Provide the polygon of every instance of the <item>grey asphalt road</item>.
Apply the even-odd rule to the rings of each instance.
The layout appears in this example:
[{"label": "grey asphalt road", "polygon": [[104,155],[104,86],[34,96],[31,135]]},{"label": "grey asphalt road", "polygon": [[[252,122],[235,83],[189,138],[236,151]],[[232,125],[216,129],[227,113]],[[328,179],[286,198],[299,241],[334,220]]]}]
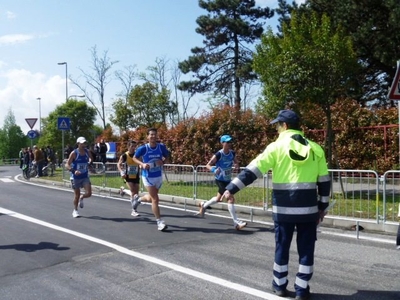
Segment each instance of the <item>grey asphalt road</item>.
[{"label": "grey asphalt road", "polygon": [[[86,200],[79,219],[72,219],[72,192],[53,187],[31,184],[15,179],[20,170],[14,166],[1,166],[0,171],[0,299],[165,299],[233,299],[282,299],[270,293],[274,250],[274,236],[270,225],[252,223],[243,231],[235,231],[229,218],[208,215],[202,220],[192,212],[164,206],[160,209],[169,228],[167,232],[158,232],[149,205],[139,206],[140,217],[130,217],[130,204],[126,198],[94,196]],[[400,251],[394,249],[394,236],[379,236],[373,235],[361,240],[354,238],[354,233],[324,228],[318,237],[313,278],[310,284],[313,300],[400,299]],[[298,264],[295,242],[293,240],[289,270],[289,299],[294,299],[293,285]]]}]

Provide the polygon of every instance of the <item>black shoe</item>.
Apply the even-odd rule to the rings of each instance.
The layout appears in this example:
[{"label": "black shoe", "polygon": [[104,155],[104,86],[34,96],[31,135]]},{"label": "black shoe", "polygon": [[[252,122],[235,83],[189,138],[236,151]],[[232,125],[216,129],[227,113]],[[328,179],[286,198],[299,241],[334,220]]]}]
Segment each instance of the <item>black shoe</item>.
[{"label": "black shoe", "polygon": [[308,300],[310,297],[310,293],[308,293],[308,294],[300,296],[298,294],[295,298],[295,300]]},{"label": "black shoe", "polygon": [[288,293],[287,294],[287,290],[286,288],[281,290],[274,289],[276,288],[273,285],[272,289],[275,294],[280,297],[286,297]]}]

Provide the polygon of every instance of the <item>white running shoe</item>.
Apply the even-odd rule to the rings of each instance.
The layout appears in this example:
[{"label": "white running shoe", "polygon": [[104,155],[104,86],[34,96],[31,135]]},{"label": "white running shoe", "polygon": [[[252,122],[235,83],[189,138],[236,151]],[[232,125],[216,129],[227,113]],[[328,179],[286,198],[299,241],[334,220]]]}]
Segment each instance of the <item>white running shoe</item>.
[{"label": "white running shoe", "polygon": [[73,210],[72,216],[74,217],[72,218],[76,218],[80,217],[79,212],[78,214],[78,210]]},{"label": "white running shoe", "polygon": [[247,226],[247,223],[242,221],[238,220],[235,225],[235,229],[238,230],[240,230]]},{"label": "white running shoe", "polygon": [[80,208],[84,208],[84,205],[82,195],[79,199],[79,206]]},{"label": "white running shoe", "polygon": [[131,216],[136,217],[141,215],[137,212],[137,211],[133,209],[131,213]]},{"label": "white running shoe", "polygon": [[398,250],[400,250],[400,245],[399,245],[395,248]]},{"label": "white running shoe", "polygon": [[119,192],[119,193],[121,197],[125,195],[124,187],[122,186],[121,185]]},{"label": "white running shoe", "polygon": [[204,206],[205,202],[203,201],[199,203],[199,210],[198,214],[200,217],[204,217],[205,210]]},{"label": "white running shoe", "polygon": [[165,231],[168,227],[164,222],[163,220],[158,220],[157,223],[159,232],[160,231]]}]

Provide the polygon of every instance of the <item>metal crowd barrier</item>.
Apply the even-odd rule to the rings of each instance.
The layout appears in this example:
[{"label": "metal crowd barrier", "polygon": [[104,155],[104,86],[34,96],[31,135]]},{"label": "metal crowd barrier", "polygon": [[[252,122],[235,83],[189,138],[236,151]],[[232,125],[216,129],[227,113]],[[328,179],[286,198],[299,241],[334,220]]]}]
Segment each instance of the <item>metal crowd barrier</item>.
[{"label": "metal crowd barrier", "polygon": [[[375,220],[377,222],[396,221],[399,216],[400,190],[400,171],[392,170],[386,172],[383,176],[379,176],[377,172],[370,170],[349,170],[329,169],[332,187],[330,199],[336,202],[329,212],[329,215],[342,218],[363,219]],[[198,201],[206,201],[217,195],[218,189],[214,180],[214,174],[208,171],[205,165],[200,166],[164,164],[163,184],[160,194],[176,197],[181,197]],[[269,172],[262,177],[235,195],[236,202],[242,206],[254,209],[268,210],[272,208],[272,174]],[[103,163],[95,162],[91,174],[92,184],[104,188],[118,188],[123,184],[116,163]],[[69,172],[64,170],[63,179],[69,182]],[[232,177],[237,176],[239,170],[233,170]],[[146,191],[141,184],[141,192]]]}]

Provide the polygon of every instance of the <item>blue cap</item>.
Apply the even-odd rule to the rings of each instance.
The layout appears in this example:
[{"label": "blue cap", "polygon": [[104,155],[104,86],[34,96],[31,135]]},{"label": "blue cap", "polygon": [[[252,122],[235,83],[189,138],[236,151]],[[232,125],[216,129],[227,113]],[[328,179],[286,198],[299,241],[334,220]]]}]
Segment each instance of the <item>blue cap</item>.
[{"label": "blue cap", "polygon": [[283,122],[292,124],[296,124],[300,122],[300,120],[296,113],[291,110],[283,110],[279,111],[277,118],[271,121],[270,124],[273,124],[279,122]]},{"label": "blue cap", "polygon": [[228,142],[232,141],[232,137],[229,135],[223,135],[222,137],[221,135],[220,141],[221,143]]}]

